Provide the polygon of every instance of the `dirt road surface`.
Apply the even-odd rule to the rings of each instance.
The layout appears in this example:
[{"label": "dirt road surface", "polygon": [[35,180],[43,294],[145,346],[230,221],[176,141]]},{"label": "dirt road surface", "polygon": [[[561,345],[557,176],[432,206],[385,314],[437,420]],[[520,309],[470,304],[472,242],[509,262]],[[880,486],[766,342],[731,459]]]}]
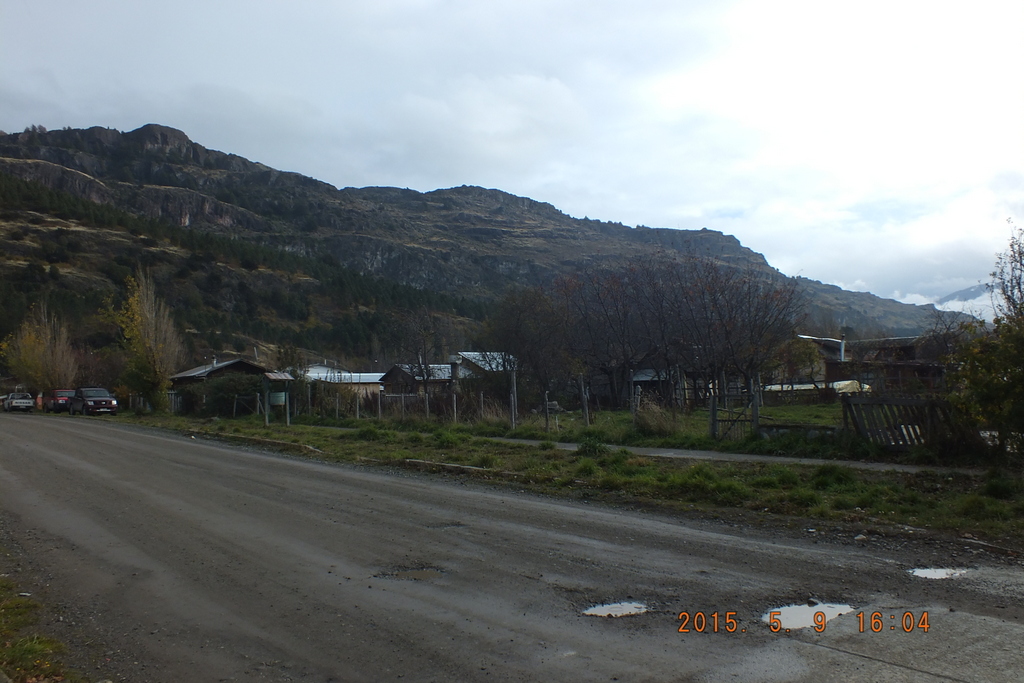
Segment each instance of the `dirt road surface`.
[{"label": "dirt road surface", "polygon": [[[824,530],[781,532],[557,499],[452,478],[367,467],[327,464],[111,424],[100,418],[0,416],[0,568],[47,605],[43,626],[68,642],[75,662],[94,678],[167,683],[197,681],[1019,681],[1024,665],[1024,576],[1019,558],[986,553],[960,543],[875,536],[860,541]],[[772,633],[760,619],[768,610],[809,600],[849,604],[854,611],[830,620],[821,634],[807,628]],[[642,603],[648,612],[619,618],[584,616],[587,607],[622,601]],[[908,569],[934,566],[968,568],[962,576],[944,580],[917,578]],[[679,633],[681,611],[706,615],[705,632]],[[735,612],[736,633],[727,632],[726,612]],[[908,611],[914,621],[910,634],[901,625]],[[719,633],[711,633],[714,612],[719,614]],[[928,632],[916,625],[927,610]],[[874,611],[882,630],[870,631]]]}]

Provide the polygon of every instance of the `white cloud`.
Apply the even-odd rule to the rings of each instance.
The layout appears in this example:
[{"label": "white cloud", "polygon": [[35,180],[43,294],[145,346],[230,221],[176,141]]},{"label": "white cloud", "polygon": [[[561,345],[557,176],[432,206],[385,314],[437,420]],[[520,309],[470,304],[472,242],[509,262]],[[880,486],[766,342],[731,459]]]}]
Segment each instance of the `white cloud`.
[{"label": "white cloud", "polygon": [[809,0],[675,2],[671,1],[493,0],[384,0],[373,2],[299,0],[286,6],[268,0],[182,1],[163,6],[108,0],[85,4],[70,0],[8,0],[3,7],[5,26],[17,26],[0,45],[0,129],[99,125],[128,129],[150,122],[173,125],[203,144],[342,186],[393,185],[423,189],[477,183],[550,202],[570,214],[659,227],[708,228],[734,234],[785,272],[908,299],[934,299],[985,277],[1010,234],[1004,219],[1024,220],[1024,81],[1018,74],[1024,59],[1024,4],[1015,1],[875,0],[843,5]]}]

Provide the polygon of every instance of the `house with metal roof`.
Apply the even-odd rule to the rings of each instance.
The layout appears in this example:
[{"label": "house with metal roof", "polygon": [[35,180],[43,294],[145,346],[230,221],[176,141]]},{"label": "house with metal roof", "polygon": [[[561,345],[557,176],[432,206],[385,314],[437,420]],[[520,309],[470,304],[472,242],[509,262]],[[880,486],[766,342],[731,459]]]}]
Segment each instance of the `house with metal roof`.
[{"label": "house with metal roof", "polygon": [[379,393],[381,389],[381,383],[384,373],[376,372],[351,372],[323,364],[310,365],[304,375],[307,380],[343,385],[366,395],[371,395]]},{"label": "house with metal roof", "polygon": [[268,369],[254,362],[239,358],[218,362],[215,358],[213,363],[203,365],[183,371],[171,376],[170,380],[174,389],[193,384],[202,382],[229,374],[263,375]]}]

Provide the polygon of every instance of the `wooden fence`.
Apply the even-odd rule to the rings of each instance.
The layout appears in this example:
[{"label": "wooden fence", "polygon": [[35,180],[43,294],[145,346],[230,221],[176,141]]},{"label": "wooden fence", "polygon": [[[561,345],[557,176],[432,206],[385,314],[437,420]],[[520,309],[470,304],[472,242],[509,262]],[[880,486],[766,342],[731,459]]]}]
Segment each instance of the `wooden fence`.
[{"label": "wooden fence", "polygon": [[948,404],[937,399],[921,398],[907,398],[850,394],[842,394],[844,429],[854,428],[860,436],[885,449],[903,451],[919,445],[924,445],[949,434],[953,424]]}]

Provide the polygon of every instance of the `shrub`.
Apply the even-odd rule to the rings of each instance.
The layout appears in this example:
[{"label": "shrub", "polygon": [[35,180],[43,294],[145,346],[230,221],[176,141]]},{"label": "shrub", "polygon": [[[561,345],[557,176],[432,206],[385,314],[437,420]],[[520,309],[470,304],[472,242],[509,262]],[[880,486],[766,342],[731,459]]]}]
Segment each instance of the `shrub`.
[{"label": "shrub", "polygon": [[585,457],[596,458],[608,454],[610,451],[609,447],[597,439],[591,436],[586,436],[578,443],[577,453],[579,457]]},{"label": "shrub", "polygon": [[820,494],[815,491],[801,487],[791,490],[785,497],[786,501],[800,508],[810,508],[821,504],[822,500]]},{"label": "shrub", "polygon": [[1004,476],[1000,470],[992,470],[987,475],[985,484],[981,487],[981,493],[992,498],[1007,500],[1014,498],[1021,489],[1020,481]]},{"label": "shrub", "polygon": [[388,430],[381,430],[375,425],[367,425],[356,430],[356,438],[360,440],[369,441],[379,441],[385,443],[395,442],[396,436],[395,432]]},{"label": "shrub", "polygon": [[740,505],[751,498],[751,493],[747,486],[736,480],[732,479],[722,479],[713,486],[713,493],[715,501],[728,505]]},{"label": "shrub", "polygon": [[857,480],[857,475],[849,468],[833,464],[826,464],[817,468],[811,480],[811,484],[815,490],[842,491],[847,491],[856,486]]},{"label": "shrub", "polygon": [[1011,513],[1009,506],[1002,502],[976,494],[971,494],[961,499],[956,508],[961,515],[977,520],[1000,520],[1009,518]]},{"label": "shrub", "polygon": [[642,434],[654,436],[670,436],[677,430],[671,414],[655,402],[643,399],[638,407],[636,415],[636,428]]},{"label": "shrub", "polygon": [[490,468],[495,465],[496,459],[492,454],[484,453],[479,455],[474,459],[473,464],[474,466],[484,468]]},{"label": "shrub", "polygon": [[434,434],[434,445],[438,448],[450,449],[456,447],[460,440],[458,436],[448,431],[439,431]]},{"label": "shrub", "polygon": [[846,495],[839,495],[834,498],[831,504],[832,509],[837,510],[849,510],[856,507],[854,500],[850,497]]}]

